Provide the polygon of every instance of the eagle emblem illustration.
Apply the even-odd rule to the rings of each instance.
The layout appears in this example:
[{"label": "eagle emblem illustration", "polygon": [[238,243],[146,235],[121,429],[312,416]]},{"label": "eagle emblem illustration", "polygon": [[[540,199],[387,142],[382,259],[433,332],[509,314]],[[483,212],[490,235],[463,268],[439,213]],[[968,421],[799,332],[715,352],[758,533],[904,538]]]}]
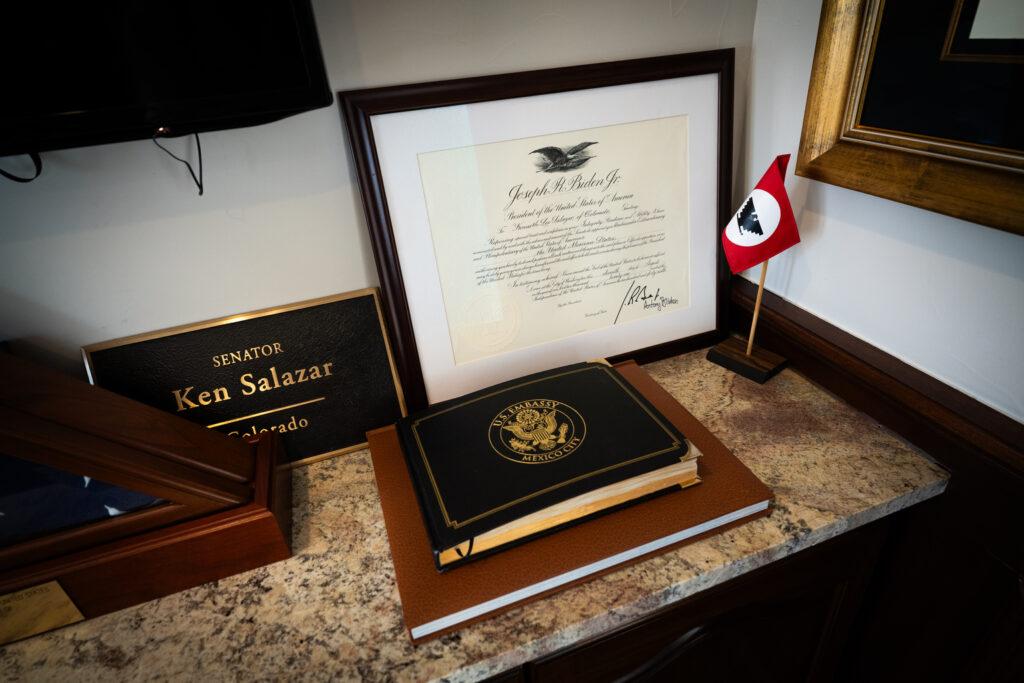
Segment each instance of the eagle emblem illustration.
[{"label": "eagle emblem illustration", "polygon": [[509,445],[515,450],[521,452],[531,452],[538,448],[544,451],[550,451],[558,445],[566,443],[566,434],[570,425],[566,423],[558,423],[555,409],[543,412],[532,409],[524,409],[515,414],[515,422],[502,426],[516,437],[509,440]]},{"label": "eagle emblem illustration", "polygon": [[547,173],[571,171],[580,168],[595,156],[588,151],[589,147],[598,143],[594,141],[586,141],[565,149],[552,146],[545,147],[534,150],[529,153],[540,155],[535,161],[538,171]]},{"label": "eagle emblem illustration", "polygon": [[491,419],[488,426],[488,441],[495,453],[505,459],[518,464],[536,465],[555,462],[578,451],[586,436],[587,429],[585,420],[577,409],[561,401],[541,398],[518,401],[506,407]]}]

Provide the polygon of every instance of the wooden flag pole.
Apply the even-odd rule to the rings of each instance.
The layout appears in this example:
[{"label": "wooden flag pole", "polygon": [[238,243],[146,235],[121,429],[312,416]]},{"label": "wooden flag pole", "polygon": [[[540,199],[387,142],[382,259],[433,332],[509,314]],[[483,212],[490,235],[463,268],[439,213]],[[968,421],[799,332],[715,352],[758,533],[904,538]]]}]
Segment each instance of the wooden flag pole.
[{"label": "wooden flag pole", "polygon": [[752,352],[755,332],[761,304],[765,281],[768,262],[771,259],[767,259],[761,264],[761,269],[757,294],[746,348],[745,355],[749,357]]},{"label": "wooden flag pole", "polygon": [[761,306],[768,262],[766,259],[761,265],[761,272],[748,339],[744,341],[740,336],[730,336],[709,350],[707,356],[708,360],[756,382],[763,383],[779,372],[786,365],[786,358],[760,347],[755,347],[753,343]]}]

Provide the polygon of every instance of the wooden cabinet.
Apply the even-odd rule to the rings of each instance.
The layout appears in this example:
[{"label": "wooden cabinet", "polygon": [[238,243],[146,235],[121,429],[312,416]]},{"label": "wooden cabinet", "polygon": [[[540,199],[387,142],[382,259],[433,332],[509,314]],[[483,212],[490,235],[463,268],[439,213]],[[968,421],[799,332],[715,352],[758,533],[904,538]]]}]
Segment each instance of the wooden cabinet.
[{"label": "wooden cabinet", "polygon": [[[950,484],[942,496],[911,507],[890,519],[888,537],[837,671],[837,680],[1024,681],[1024,507],[1024,425],[998,412],[772,294],[765,293],[758,326],[759,343],[789,358],[792,367],[922,449],[950,472]],[[733,280],[731,320],[737,330],[747,329],[757,287],[739,277]]]},{"label": "wooden cabinet", "polygon": [[770,681],[827,680],[833,678],[842,651],[887,532],[888,520],[882,520],[695,595],[635,623],[530,663],[502,680],[552,681],[675,680],[712,681],[758,680]]},{"label": "wooden cabinet", "polygon": [[[1018,502],[1002,500],[992,487],[984,498],[964,487],[955,486],[943,496],[908,509],[893,520],[887,542],[848,645],[840,681],[900,680],[1013,682],[1024,680],[1024,584],[1019,546],[1024,530]],[[1003,531],[1001,544],[986,544],[982,526]]]},{"label": "wooden cabinet", "polygon": [[[912,680],[949,681],[1019,681],[1024,673],[1024,582],[1011,557],[1001,558],[962,525],[963,509],[980,505],[978,499],[956,490],[689,597],[637,622],[524,665],[493,680],[508,681],[839,681]],[[1017,542],[1021,526],[1006,513],[1001,523],[1007,545]]]}]

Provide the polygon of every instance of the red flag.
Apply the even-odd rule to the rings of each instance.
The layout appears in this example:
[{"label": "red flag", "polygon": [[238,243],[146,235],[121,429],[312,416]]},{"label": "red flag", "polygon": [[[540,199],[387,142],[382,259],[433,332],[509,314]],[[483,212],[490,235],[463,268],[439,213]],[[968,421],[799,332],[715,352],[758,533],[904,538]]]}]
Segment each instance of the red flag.
[{"label": "red flag", "polygon": [[784,177],[790,156],[786,154],[777,157],[745,200],[722,233],[722,241],[726,258],[733,273],[738,273],[762,262],[798,243],[800,239],[792,209],[784,185]]}]

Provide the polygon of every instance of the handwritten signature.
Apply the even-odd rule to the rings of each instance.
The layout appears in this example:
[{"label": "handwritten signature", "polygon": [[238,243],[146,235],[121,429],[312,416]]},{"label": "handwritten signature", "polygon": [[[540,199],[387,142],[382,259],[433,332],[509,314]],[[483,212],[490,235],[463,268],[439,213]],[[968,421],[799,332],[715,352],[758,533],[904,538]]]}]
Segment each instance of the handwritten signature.
[{"label": "handwritten signature", "polygon": [[630,284],[623,299],[613,324],[617,323],[622,311],[624,307],[640,304],[644,310],[654,309],[660,311],[669,305],[678,303],[678,299],[670,296],[660,296],[660,287],[655,290],[653,294],[647,292],[647,285],[637,285],[634,279]]}]

